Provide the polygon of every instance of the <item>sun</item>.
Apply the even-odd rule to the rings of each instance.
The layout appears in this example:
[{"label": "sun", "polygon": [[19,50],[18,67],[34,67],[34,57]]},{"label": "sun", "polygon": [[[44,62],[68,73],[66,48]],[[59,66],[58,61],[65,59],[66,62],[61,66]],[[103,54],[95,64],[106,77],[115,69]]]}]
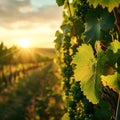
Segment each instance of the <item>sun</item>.
[{"label": "sun", "polygon": [[17,42],[18,40],[17,45],[23,48],[27,48],[31,47],[31,39],[29,38],[22,38],[17,40]]}]

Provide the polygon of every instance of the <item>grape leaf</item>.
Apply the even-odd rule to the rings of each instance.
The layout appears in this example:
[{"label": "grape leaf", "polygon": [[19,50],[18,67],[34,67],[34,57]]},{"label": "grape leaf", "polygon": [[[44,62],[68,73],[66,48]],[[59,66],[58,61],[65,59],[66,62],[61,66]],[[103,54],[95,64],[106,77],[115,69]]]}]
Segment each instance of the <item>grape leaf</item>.
[{"label": "grape leaf", "polygon": [[[85,36],[85,41],[86,43],[90,41],[90,43],[92,42],[94,44],[96,40],[100,40],[104,42],[109,41],[109,42],[111,41],[111,37],[109,33],[109,31],[110,29],[115,27],[114,21],[115,21],[114,17],[112,13],[107,13],[109,12],[105,9],[100,8],[102,7],[98,7],[95,9],[90,9],[87,15],[86,16],[85,31],[84,33],[86,37]],[[107,26],[106,24],[107,22]]]},{"label": "grape leaf", "polygon": [[115,67],[116,62],[117,62],[120,57],[120,42],[118,40],[114,40],[114,41],[110,43],[110,45],[106,51],[106,56],[108,57],[109,61],[108,62],[110,65]]},{"label": "grape leaf", "polygon": [[61,31],[56,31],[56,32],[55,36],[58,37],[54,40],[55,46],[55,48],[59,51],[60,51],[62,44],[63,34],[59,32]]},{"label": "grape leaf", "polygon": [[[74,32],[77,32],[75,34],[79,35],[80,37],[81,35],[84,31],[84,25],[79,19],[74,22],[74,27],[72,28],[75,28]],[[75,30],[76,30],[77,31],[75,31]]]},{"label": "grape leaf", "polygon": [[120,0],[89,0],[87,1],[95,7],[99,4],[103,6],[101,7],[107,7],[110,12],[112,11],[114,7],[118,7],[120,3]]},{"label": "grape leaf", "polygon": [[120,74],[116,72],[114,74],[105,76],[103,74],[101,77],[102,82],[104,86],[108,86],[114,90],[115,91],[119,93],[120,91]]},{"label": "grape leaf", "polygon": [[108,49],[113,51],[113,53],[117,53],[120,48],[120,42],[118,40],[114,40],[110,45],[108,48]]},{"label": "grape leaf", "polygon": [[65,113],[62,118],[61,120],[70,120],[69,113]]},{"label": "grape leaf", "polygon": [[57,5],[60,6],[64,5],[64,1],[66,0],[56,0]]},{"label": "grape leaf", "polygon": [[100,78],[101,72],[105,64],[106,59],[103,52],[100,52],[97,57],[96,59],[94,56],[94,52],[91,45],[83,44],[81,44],[83,45],[79,47],[78,50],[77,54],[74,56],[73,63],[77,64],[76,65],[75,74],[74,73],[76,81],[82,81],[80,82],[81,84],[81,89],[86,96],[89,100],[90,101],[95,104],[97,104],[99,102],[101,91],[101,80]]},{"label": "grape leaf", "polygon": [[[114,40],[110,45],[106,51],[106,55],[108,58],[109,62],[107,62],[111,64],[109,65],[115,66],[112,68],[116,68],[114,67],[118,68],[117,60],[118,61],[120,57],[120,42],[118,40]],[[102,75],[101,77],[103,85],[107,86],[105,85],[107,85],[111,88],[117,92],[120,92],[120,74],[118,73],[114,70],[113,72],[115,72],[111,75],[107,75],[107,76]]]}]

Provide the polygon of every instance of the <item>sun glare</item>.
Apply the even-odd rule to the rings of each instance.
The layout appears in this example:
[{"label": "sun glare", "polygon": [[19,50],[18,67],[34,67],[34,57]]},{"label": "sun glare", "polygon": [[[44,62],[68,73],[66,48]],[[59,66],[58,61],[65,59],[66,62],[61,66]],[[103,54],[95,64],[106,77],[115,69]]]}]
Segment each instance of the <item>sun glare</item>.
[{"label": "sun glare", "polygon": [[19,38],[17,45],[23,48],[29,48],[31,45],[31,39],[27,38],[21,38],[20,40]]}]

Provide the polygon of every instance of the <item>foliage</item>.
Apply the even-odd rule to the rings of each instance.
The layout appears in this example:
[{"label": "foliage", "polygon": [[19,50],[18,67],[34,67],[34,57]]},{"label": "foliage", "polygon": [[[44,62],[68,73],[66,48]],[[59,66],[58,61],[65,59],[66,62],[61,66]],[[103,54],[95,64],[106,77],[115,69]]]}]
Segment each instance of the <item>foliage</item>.
[{"label": "foliage", "polygon": [[56,0],[56,1],[58,5],[58,6],[62,6],[63,5],[65,0]]},{"label": "foliage", "polygon": [[118,7],[120,3],[120,1],[116,0],[105,0],[107,1],[102,0],[98,1],[100,0],[89,0],[87,1],[95,7],[99,4],[103,7],[108,7],[108,10],[111,11],[112,11],[114,7]]},{"label": "foliage", "polygon": [[94,52],[91,46],[90,45],[82,44],[83,45],[78,48],[78,51],[73,60],[73,62],[77,65],[75,71],[75,78],[76,80],[80,80],[81,82],[81,88],[84,93],[88,99],[94,103],[94,104],[98,103],[98,102],[100,98],[100,90],[101,86],[100,81],[100,71],[102,70],[103,66],[101,66],[101,60],[102,62],[101,57],[103,56],[98,57],[97,60],[96,60],[94,56]]},{"label": "foliage", "polygon": [[[64,20],[61,26],[61,30],[56,32],[56,36],[55,45],[58,56],[58,62],[60,66],[63,77],[63,87],[65,91],[66,102],[66,106],[67,112],[64,117],[69,115],[69,120],[79,120],[77,119],[83,120],[87,119],[92,120],[96,119],[101,120],[101,119],[108,120],[108,119],[115,120],[119,120],[119,116],[117,119],[119,108],[119,102],[120,88],[119,84],[120,78],[120,41],[120,24],[119,26],[120,18],[120,1],[118,0],[76,0],[68,1],[70,0],[65,0],[60,3],[59,0],[56,0],[57,4],[64,7],[63,16]],[[76,95],[75,88],[79,83],[79,88]],[[93,112],[88,112],[89,110],[85,107],[87,102],[87,106],[92,106],[88,108]],[[108,114],[106,115],[102,114],[105,110]],[[108,102],[109,106],[110,107],[106,107]],[[77,97],[81,95],[83,97]],[[116,105],[112,105],[113,102]],[[97,114],[100,114],[99,118]],[[117,101],[118,98],[118,103]]]}]

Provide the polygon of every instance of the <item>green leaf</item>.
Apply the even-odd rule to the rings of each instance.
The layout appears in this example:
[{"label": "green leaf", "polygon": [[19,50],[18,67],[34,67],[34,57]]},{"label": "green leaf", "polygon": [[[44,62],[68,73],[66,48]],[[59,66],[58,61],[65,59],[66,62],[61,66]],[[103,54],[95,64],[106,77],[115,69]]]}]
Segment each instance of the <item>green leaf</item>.
[{"label": "green leaf", "polygon": [[100,52],[97,57],[96,59],[94,56],[94,52],[91,45],[83,44],[81,44],[83,45],[79,47],[78,50],[77,54],[74,56],[73,63],[77,64],[76,65],[76,68],[74,72],[75,72],[75,79],[78,81],[82,81],[80,82],[81,84],[81,89],[86,97],[93,103],[96,104],[98,103],[100,99],[101,89],[101,83],[100,76],[102,72],[102,70],[104,67],[106,60],[106,59],[103,52]]},{"label": "green leaf", "polygon": [[114,74],[105,76],[103,75],[101,76],[102,82],[104,86],[108,86],[114,90],[115,91],[119,93],[120,91],[120,74],[116,72]]},{"label": "green leaf", "polygon": [[84,25],[79,19],[75,21],[74,24],[73,28],[75,29],[74,31],[74,33],[76,29],[76,33],[76,34],[80,36],[81,36],[81,35],[84,31]]},{"label": "green leaf", "polygon": [[108,49],[113,51],[113,53],[117,53],[120,48],[120,42],[118,40],[114,40],[110,45],[108,48]]},{"label": "green leaf", "polygon": [[114,7],[118,7],[120,3],[120,0],[86,0],[95,7],[99,4],[103,7],[108,7],[108,10],[111,12],[112,11]]},{"label": "green leaf", "polygon": [[109,60],[108,63],[113,66],[114,66],[114,68],[116,63],[120,57],[120,42],[118,40],[114,40],[114,41],[110,43],[110,45],[106,51],[106,56],[107,56]]},{"label": "green leaf", "polygon": [[69,113],[65,113],[62,118],[61,120],[70,120]]},{"label": "green leaf", "polygon": [[[115,70],[117,70],[119,66],[118,62],[120,57],[120,42],[118,40],[114,40],[110,45],[106,51],[106,57],[108,58],[108,62],[110,66],[111,64],[112,69],[108,68],[105,68],[109,70],[109,73],[112,73],[112,75],[110,74],[109,76],[107,73],[107,76],[102,75],[101,77],[103,85],[106,86],[106,85],[113,89],[114,90],[119,93],[120,91],[120,74],[116,72],[118,71]],[[114,69],[115,68],[117,69]]]},{"label": "green leaf", "polygon": [[55,46],[55,47],[59,52],[62,46],[62,44],[63,34],[59,32],[61,31],[56,31],[56,32],[55,36],[58,37],[54,40]]},{"label": "green leaf", "polygon": [[[87,18],[86,16],[85,31],[85,33],[84,33],[86,37],[85,40],[85,42],[89,42],[90,40],[90,44],[92,42],[94,44],[96,40],[100,40],[104,42],[109,41],[109,42],[111,41],[111,37],[109,33],[109,31],[110,29],[115,27],[114,21],[115,23],[114,17],[112,13],[107,13],[109,12],[105,9],[100,8],[102,7],[98,7],[95,9],[90,9],[87,15],[86,14]],[[106,24],[107,22],[107,26]]]},{"label": "green leaf", "polygon": [[56,0],[57,5],[60,6],[64,5],[64,1],[66,0]]}]

